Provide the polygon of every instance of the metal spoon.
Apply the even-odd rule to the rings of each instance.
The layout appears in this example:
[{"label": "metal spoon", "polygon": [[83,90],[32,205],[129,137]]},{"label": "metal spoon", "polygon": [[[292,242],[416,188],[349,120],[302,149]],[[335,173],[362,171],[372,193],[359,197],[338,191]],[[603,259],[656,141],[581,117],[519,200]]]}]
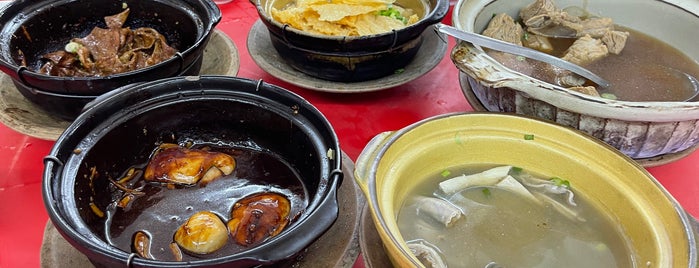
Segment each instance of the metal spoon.
[{"label": "metal spoon", "polygon": [[593,82],[602,88],[608,88],[611,86],[609,82],[588,70],[577,65],[548,54],[524,47],[519,46],[478,34],[469,32],[462,31],[450,26],[439,23],[435,25],[436,30],[461,40],[469,42],[473,44],[499,51],[522,56],[547,63],[570,71],[583,77]]}]

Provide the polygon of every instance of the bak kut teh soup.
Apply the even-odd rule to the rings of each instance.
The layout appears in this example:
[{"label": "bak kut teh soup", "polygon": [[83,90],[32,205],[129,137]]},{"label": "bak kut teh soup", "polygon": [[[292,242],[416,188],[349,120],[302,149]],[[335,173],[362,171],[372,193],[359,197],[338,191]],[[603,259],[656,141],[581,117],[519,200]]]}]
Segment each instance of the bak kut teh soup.
[{"label": "bak kut teh soup", "polygon": [[596,16],[579,7],[557,8],[552,0],[538,0],[520,10],[519,17],[514,18],[505,13],[494,15],[483,33],[487,36],[541,51],[586,68],[611,83],[610,88],[601,88],[589,81],[568,71],[531,59],[495,51],[487,51],[489,55],[511,69],[540,80],[587,94],[626,101],[691,101],[696,94],[696,77],[699,77],[699,66],[698,62],[662,40],[637,30],[614,24],[613,18]]},{"label": "bak kut teh soup", "polygon": [[400,232],[414,255],[427,267],[586,267],[634,267],[634,253],[623,233],[608,216],[575,192],[575,185],[562,178],[548,178],[527,172],[519,168],[508,166],[469,165],[430,176],[409,193],[401,207],[397,221]]}]

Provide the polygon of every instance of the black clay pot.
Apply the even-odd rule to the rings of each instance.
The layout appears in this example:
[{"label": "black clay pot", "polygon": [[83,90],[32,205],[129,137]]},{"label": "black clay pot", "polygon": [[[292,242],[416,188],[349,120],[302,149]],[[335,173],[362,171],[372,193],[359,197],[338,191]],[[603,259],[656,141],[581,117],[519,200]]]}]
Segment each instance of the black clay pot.
[{"label": "black clay pot", "polygon": [[[274,266],[293,263],[293,258],[325,232],[338,217],[337,190],[342,181],[340,150],[337,138],[330,124],[320,112],[299,96],[281,88],[262,82],[233,77],[217,76],[190,77],[164,79],[125,87],[96,100],[74,121],[58,139],[45,161],[42,193],[50,219],[64,238],[98,266],[107,267],[231,267]],[[269,152],[286,161],[298,174],[307,193],[307,203],[301,213],[279,234],[256,246],[235,254],[187,262],[157,261],[140,258],[107,243],[103,232],[104,220],[92,212],[91,203],[103,209],[111,195],[105,192],[110,183],[105,177],[116,178],[131,166],[148,160],[153,147],[162,142],[178,143],[184,140],[245,148]],[[99,171],[100,176],[89,179],[92,167]]]},{"label": "black clay pot", "polygon": [[[30,87],[14,79],[13,82],[18,91],[27,99],[38,106],[49,114],[68,121],[74,120],[82,111],[85,105],[99,97],[101,95],[81,95],[65,93],[57,93],[39,90]],[[193,62],[191,66],[184,68],[183,73],[176,75],[179,76],[198,75],[202,64],[203,56]],[[114,90],[118,90],[121,88],[116,88]]]},{"label": "black clay pot", "polygon": [[[155,0],[151,1],[133,0],[113,1],[107,0],[16,0],[6,6],[0,17],[0,70],[12,77],[15,83],[34,90],[64,94],[93,96],[99,95],[115,88],[137,82],[142,82],[179,75],[201,58],[212,31],[221,18],[220,9],[210,0]],[[71,38],[86,36],[95,27],[106,27],[103,17],[120,13],[125,5],[132,9],[124,27],[152,27],[165,36],[169,44],[179,51],[175,57],[153,66],[129,72],[103,77],[60,77],[44,75],[35,72],[41,65],[40,56],[46,53],[62,49]],[[21,66],[22,61],[20,51],[24,56],[27,66]]]},{"label": "black clay pot", "polygon": [[[279,0],[249,0],[256,6],[259,16],[269,31],[271,42],[282,57],[289,65],[303,73],[326,80],[346,82],[364,81],[378,78],[392,74],[410,63],[419,49],[422,43],[421,35],[427,27],[439,22],[446,16],[449,8],[449,0],[426,0],[425,16],[418,22],[405,28],[381,34],[354,37],[321,35],[308,33],[280,23],[272,19],[268,9],[272,6],[281,8],[280,4],[274,2]],[[400,0],[395,3],[408,2],[416,2],[422,0]]]}]

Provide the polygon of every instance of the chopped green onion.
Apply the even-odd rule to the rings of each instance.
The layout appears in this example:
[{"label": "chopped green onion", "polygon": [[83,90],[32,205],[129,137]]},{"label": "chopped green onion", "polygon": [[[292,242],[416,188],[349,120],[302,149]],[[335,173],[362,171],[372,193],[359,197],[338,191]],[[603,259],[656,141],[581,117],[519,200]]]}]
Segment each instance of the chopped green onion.
[{"label": "chopped green onion", "polygon": [[523,56],[516,56],[516,60],[522,62],[526,60],[527,59]]},{"label": "chopped green onion", "polygon": [[406,70],[402,68],[398,68],[400,69],[397,69],[393,72],[396,74],[400,74],[404,72]]},{"label": "chopped green onion", "polygon": [[595,250],[600,251],[600,252],[607,251],[608,249],[607,245],[603,243],[600,243],[595,246]]},{"label": "chopped green onion", "polygon": [[523,168],[514,166],[511,169],[511,173],[514,174],[518,174],[522,172],[523,170]]},{"label": "chopped green onion", "polygon": [[82,45],[78,43],[72,41],[65,45],[65,51],[73,54],[77,53],[80,48]]},{"label": "chopped green onion", "polygon": [[562,186],[570,189],[571,186],[569,181],[564,179],[562,179],[558,177],[554,177],[549,180],[554,183],[554,185],[558,186]]},{"label": "chopped green onion", "polygon": [[611,93],[603,93],[599,96],[606,99],[614,100],[617,100],[618,99],[616,95]]},{"label": "chopped green onion", "polygon": [[529,38],[529,36],[527,32],[524,32],[523,36],[523,40],[528,40]]},{"label": "chopped green onion", "polygon": [[532,134],[525,134],[524,137],[525,140],[534,140],[534,135]]},{"label": "chopped green onion", "polygon": [[451,172],[448,170],[444,170],[439,174],[443,177],[447,177],[451,175]]},{"label": "chopped green onion", "polygon": [[491,192],[489,188],[484,188],[482,189],[482,193],[483,193],[485,197],[489,197],[491,196]]},{"label": "chopped green onion", "polygon": [[402,24],[407,24],[408,20],[407,18],[403,17],[400,11],[392,7],[387,8],[389,9],[384,10],[380,10],[378,14],[381,16],[385,16],[396,19],[402,22],[404,23]]}]

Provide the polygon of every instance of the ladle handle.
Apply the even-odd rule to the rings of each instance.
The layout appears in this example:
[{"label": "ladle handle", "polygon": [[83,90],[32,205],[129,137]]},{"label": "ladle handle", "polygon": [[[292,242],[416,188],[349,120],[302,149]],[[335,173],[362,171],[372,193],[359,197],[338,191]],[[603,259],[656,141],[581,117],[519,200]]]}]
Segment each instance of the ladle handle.
[{"label": "ladle handle", "polygon": [[461,40],[480,46],[503,52],[522,56],[547,63],[570,71],[579,75],[593,82],[603,88],[610,88],[610,83],[588,70],[577,65],[553,56],[528,48],[512,44],[496,39],[473,33],[462,31],[450,26],[439,23],[434,25],[438,31],[454,37]]}]

